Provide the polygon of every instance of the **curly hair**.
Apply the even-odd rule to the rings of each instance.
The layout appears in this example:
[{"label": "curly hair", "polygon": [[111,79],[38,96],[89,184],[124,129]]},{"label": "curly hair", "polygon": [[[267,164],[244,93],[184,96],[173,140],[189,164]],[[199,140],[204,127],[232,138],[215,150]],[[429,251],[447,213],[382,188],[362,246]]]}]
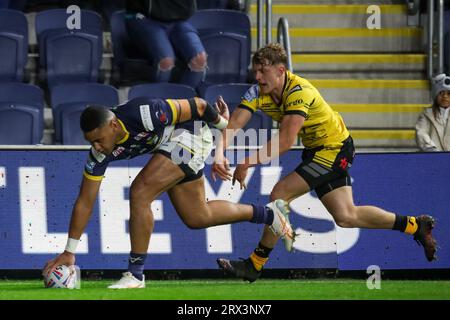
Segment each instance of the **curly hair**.
[{"label": "curly hair", "polygon": [[252,59],[252,65],[269,65],[282,64],[286,66],[288,61],[287,54],[285,50],[280,43],[270,43],[256,51]]}]

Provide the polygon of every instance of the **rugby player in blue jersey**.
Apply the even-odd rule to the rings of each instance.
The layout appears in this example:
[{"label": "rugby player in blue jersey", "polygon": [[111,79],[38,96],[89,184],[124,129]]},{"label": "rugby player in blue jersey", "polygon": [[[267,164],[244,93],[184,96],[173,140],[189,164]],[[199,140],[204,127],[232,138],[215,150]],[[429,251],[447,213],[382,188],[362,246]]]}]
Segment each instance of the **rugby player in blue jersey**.
[{"label": "rugby player in blue jersey", "polygon": [[83,111],[80,120],[80,125],[86,139],[92,145],[85,167],[80,191],[72,212],[66,248],[62,254],[47,262],[43,272],[46,274],[60,264],[71,265],[75,264],[75,253],[78,242],[89,221],[102,179],[108,165],[112,161],[131,158],[144,154],[154,154],[130,185],[130,211],[129,228],[131,247],[128,270],[119,281],[108,287],[113,289],[134,288],[145,288],[144,265],[154,224],[150,203],[163,192],[167,192],[179,216],[188,227],[196,229],[243,221],[266,224],[275,234],[285,240],[286,248],[291,249],[294,235],[283,200],[277,200],[265,206],[238,204],[225,201],[206,201],[203,174],[204,163],[214,144],[208,124],[222,130],[227,127],[229,116],[228,108],[220,97],[215,107],[199,98],[174,100],[170,99],[165,100],[140,97],[111,109],[98,106],[90,106]]}]

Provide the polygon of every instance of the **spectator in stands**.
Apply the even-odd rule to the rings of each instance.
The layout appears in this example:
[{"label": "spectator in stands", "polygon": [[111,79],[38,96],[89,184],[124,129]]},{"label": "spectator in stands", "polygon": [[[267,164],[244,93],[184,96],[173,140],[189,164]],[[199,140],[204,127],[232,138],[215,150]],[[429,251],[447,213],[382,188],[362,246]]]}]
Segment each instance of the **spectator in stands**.
[{"label": "spectator in stands", "polygon": [[450,123],[449,119],[450,107],[450,78],[444,74],[440,74],[432,79],[432,90],[433,102],[432,106],[425,109],[420,115],[416,124],[416,140],[419,147],[422,151],[450,151]]},{"label": "spectator in stands", "polygon": [[178,82],[197,88],[199,84],[203,81],[207,64],[207,55],[198,34],[197,30],[187,21],[196,10],[196,0],[131,0],[126,2],[126,23],[130,38],[137,46],[142,48],[155,68],[155,72],[152,76],[152,80],[158,82],[167,82],[171,79],[172,71],[175,66],[175,61],[177,57],[187,65]]},{"label": "spectator in stands", "polygon": [[[431,235],[435,220],[430,215],[410,216],[396,214],[374,206],[354,205],[350,175],[348,171],[353,163],[355,152],[352,138],[340,114],[334,111],[327,103],[316,88],[307,80],[287,70],[287,53],[280,44],[269,44],[255,52],[251,62],[257,83],[248,90],[238,107],[233,111],[225,133],[216,146],[214,163],[212,167],[213,180],[217,176],[223,180],[230,180],[239,182],[241,188],[245,187],[245,180],[249,168],[271,161],[289,150],[299,136],[305,147],[297,168],[279,181],[274,187],[270,195],[271,199],[283,199],[289,203],[313,189],[322,203],[334,219],[337,225],[344,228],[390,229],[400,231],[410,235],[424,247],[426,258],[432,262],[436,257],[436,242]],[[236,131],[240,129],[251,119],[252,115],[258,108],[280,123],[279,133],[258,150],[251,153],[237,165],[232,176],[224,151],[231,142]],[[265,227],[261,240],[248,259],[240,260],[217,259],[219,266],[235,276],[252,282],[260,277],[262,269],[277,241],[278,237]],[[294,240],[288,241],[284,238],[284,243],[291,247]],[[285,206],[284,212],[289,212],[289,207]]]}]

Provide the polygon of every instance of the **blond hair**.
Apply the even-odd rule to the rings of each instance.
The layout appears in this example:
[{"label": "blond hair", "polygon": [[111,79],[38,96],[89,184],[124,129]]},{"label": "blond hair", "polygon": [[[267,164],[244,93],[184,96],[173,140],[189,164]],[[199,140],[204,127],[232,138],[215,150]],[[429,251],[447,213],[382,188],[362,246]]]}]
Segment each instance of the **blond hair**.
[{"label": "blond hair", "polygon": [[257,50],[254,55],[252,59],[252,65],[269,65],[282,64],[286,67],[288,61],[287,54],[285,50],[280,43],[270,43],[265,46]]}]

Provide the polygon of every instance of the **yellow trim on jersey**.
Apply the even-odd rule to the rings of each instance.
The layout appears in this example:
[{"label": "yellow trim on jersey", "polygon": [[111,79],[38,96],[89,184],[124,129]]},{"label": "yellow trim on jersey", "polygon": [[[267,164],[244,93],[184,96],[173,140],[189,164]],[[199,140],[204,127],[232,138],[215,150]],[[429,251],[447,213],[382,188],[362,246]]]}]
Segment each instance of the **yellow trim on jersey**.
[{"label": "yellow trim on jersey", "polygon": [[122,128],[125,132],[125,137],[119,141],[118,140],[117,144],[121,144],[128,140],[129,136],[130,135],[123,122],[119,119],[117,119]]},{"label": "yellow trim on jersey", "polygon": [[173,119],[171,125],[173,125],[175,124],[177,119],[178,119],[178,114],[177,109],[172,99],[166,99],[166,101],[169,105],[171,108],[173,115]]},{"label": "yellow trim on jersey", "polygon": [[83,174],[87,179],[95,181],[103,181],[101,180],[105,177],[103,176],[94,176],[89,174],[84,171]]},{"label": "yellow trim on jersey", "polygon": [[178,142],[178,146],[182,147],[184,149],[193,155],[195,154],[194,150],[191,149],[179,143]]}]

